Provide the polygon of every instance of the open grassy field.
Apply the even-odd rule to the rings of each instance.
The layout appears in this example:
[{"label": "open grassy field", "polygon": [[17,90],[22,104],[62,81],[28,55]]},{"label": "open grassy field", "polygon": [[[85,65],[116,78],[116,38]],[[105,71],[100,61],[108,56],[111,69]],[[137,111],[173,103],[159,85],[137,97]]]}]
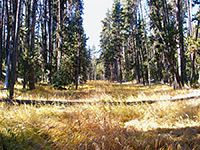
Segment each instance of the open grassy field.
[{"label": "open grassy field", "polygon": [[[167,101],[163,102],[159,101],[153,104],[119,105],[112,105],[104,104],[64,106],[60,105],[11,105],[4,102],[0,103],[0,149],[17,149],[21,150],[26,149],[58,149],[65,150],[78,149],[115,150],[119,149],[134,150],[155,150],[153,149],[168,150],[200,150],[200,99],[189,100],[173,102]],[[103,81],[96,82],[92,81],[80,86],[79,90],[75,91],[72,87],[65,91],[53,90],[53,87],[43,85],[37,86],[36,90],[32,91],[23,91],[20,84],[16,86],[15,99],[53,100],[88,101],[123,101],[154,100],[166,99],[173,97],[180,97],[198,93],[199,89],[186,89],[174,91],[172,87],[165,85],[155,85],[150,88],[146,86],[137,85],[130,83],[121,85],[116,83],[110,83]],[[1,98],[6,98],[8,93],[1,91]]]},{"label": "open grassy field", "polygon": [[[166,85],[159,84],[151,86],[151,89],[147,86],[143,86],[142,84],[125,83],[121,85],[118,83],[112,83],[105,81],[90,81],[86,84],[81,84],[78,90],[73,90],[76,88],[73,86],[64,87],[68,90],[54,90],[53,86],[48,86],[45,84],[40,84],[36,85],[36,89],[32,91],[23,90],[21,84],[15,85],[15,92],[14,99],[45,100],[51,100],[78,101],[82,101],[97,102],[106,101],[128,102],[146,100],[160,100],[174,98],[178,98],[187,96],[200,94],[200,89],[191,89],[187,88],[187,89],[173,91],[173,87]],[[4,98],[8,97],[8,92],[4,91],[0,91],[1,96],[0,98]]]}]

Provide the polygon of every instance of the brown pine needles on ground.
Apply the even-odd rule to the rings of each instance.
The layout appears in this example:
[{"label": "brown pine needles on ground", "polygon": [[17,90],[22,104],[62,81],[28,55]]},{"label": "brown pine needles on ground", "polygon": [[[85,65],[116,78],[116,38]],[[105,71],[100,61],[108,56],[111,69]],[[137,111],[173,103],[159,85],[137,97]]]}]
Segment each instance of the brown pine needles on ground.
[{"label": "brown pine needles on ground", "polygon": [[[196,150],[200,149],[200,98],[191,100],[172,102],[157,102],[153,104],[122,105],[104,105],[100,104],[88,105],[63,106],[53,105],[39,105],[35,106],[29,105],[11,105],[4,103],[0,103],[0,149],[59,149],[63,150],[70,149],[100,149],[104,150],[123,149],[144,150],[165,149],[180,150],[184,149],[188,150],[192,149]],[[135,100],[143,98],[153,99],[152,94],[157,99],[165,95],[174,97],[188,93],[195,90],[182,90],[174,91],[169,87],[165,85],[155,85],[150,89],[144,86],[131,84],[125,85],[114,84],[102,82],[90,82],[81,87],[78,91],[57,91],[47,86],[38,86],[35,91],[24,93],[20,93],[20,88],[15,96],[21,96],[22,99],[30,98],[39,99],[39,95],[50,92],[48,99],[52,99],[51,95],[61,99],[74,99],[78,100],[78,95],[80,100],[109,101],[120,101]],[[132,93],[132,97],[129,95]]]}]

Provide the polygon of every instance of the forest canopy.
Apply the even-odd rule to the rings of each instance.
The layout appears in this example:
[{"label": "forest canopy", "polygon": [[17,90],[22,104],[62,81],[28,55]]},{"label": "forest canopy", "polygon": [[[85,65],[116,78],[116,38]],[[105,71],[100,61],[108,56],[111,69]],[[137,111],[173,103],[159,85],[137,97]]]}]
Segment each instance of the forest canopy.
[{"label": "forest canopy", "polygon": [[150,85],[152,81],[159,81],[163,83],[165,82],[170,84],[174,84],[174,88],[181,88],[186,84],[195,85],[199,79],[199,85],[200,83],[200,76],[198,80],[198,75],[200,75],[200,64],[199,60],[200,48],[200,36],[199,32],[200,10],[199,2],[190,0],[174,0],[170,1],[164,0],[141,0],[137,1],[127,0],[114,0],[112,9],[107,12],[106,16],[102,22],[103,26],[101,34],[101,59],[104,63],[104,74],[106,79],[111,80],[116,80],[120,82],[130,80],[135,80],[139,83],[148,84]]}]

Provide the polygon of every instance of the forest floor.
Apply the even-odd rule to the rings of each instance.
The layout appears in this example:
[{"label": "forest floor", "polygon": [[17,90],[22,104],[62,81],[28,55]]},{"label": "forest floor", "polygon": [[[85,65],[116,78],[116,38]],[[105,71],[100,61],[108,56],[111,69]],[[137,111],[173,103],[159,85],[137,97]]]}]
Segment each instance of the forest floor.
[{"label": "forest floor", "polygon": [[[7,149],[59,149],[63,150],[70,149],[102,149],[107,150],[120,149],[147,150],[162,149],[183,150],[181,149],[192,150],[200,150],[200,97],[193,99],[173,102],[169,101],[159,101],[152,104],[141,104],[128,105],[122,104],[118,105],[100,104],[91,104],[93,105],[83,104],[70,106],[58,105],[13,105],[3,102],[0,103],[0,150]],[[35,90],[31,91],[22,90],[22,85],[18,84],[15,88],[15,99],[44,100],[86,101],[91,102],[125,102],[145,100],[158,100],[185,97],[199,94],[200,89],[185,89],[173,91],[173,88],[167,85],[154,85],[150,88],[139,84],[126,83],[121,85],[117,83],[111,83],[104,81],[91,81],[86,84],[82,84],[76,92],[73,86],[66,87],[65,91],[54,90],[53,86],[41,85],[37,85]],[[0,91],[0,98],[7,98],[8,93],[4,91]]]},{"label": "forest floor", "polygon": [[[150,100],[164,100],[180,98],[200,95],[200,89],[185,88],[178,90],[173,90],[172,86],[161,84],[156,84],[149,87],[142,84],[134,84],[131,82],[121,84],[117,83],[113,83],[106,81],[90,81],[85,84],[80,84],[78,90],[75,90],[75,86],[71,85],[67,86],[63,88],[65,90],[55,90],[53,86],[50,86],[46,84],[37,84],[35,90],[31,91],[22,89],[22,84],[15,84],[15,92],[14,99],[25,100],[37,100],[66,101],[89,102],[130,102]],[[9,94],[7,91],[0,91],[1,96],[0,98],[7,98]]]}]

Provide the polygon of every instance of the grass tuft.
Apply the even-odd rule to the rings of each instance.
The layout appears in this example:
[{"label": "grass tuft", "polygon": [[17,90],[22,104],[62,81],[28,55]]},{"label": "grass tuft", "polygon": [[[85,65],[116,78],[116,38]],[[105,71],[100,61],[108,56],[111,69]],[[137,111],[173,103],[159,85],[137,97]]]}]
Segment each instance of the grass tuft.
[{"label": "grass tuft", "polygon": [[[179,150],[186,149],[192,149],[196,150],[200,149],[200,115],[199,111],[200,105],[200,99],[171,102],[167,101],[163,102],[158,102],[151,104],[145,104],[127,105],[123,104],[115,105],[102,104],[65,106],[59,105],[39,105],[35,106],[29,105],[12,105],[2,102],[0,104],[0,149],[61,149],[97,149],[108,150],[119,149],[136,150],[169,149],[175,149]],[[166,97],[170,96],[176,97],[189,94],[195,91],[194,89],[173,91],[171,88],[165,85],[156,85],[150,88],[139,85],[130,84],[122,85],[114,83],[102,82],[90,82],[82,86],[76,91],[63,91],[53,90],[51,86],[38,86],[36,90],[23,92],[19,88],[15,94],[15,98],[30,99],[68,100],[85,101],[136,101],[142,99],[150,99],[154,98],[158,100],[162,97]]]}]

